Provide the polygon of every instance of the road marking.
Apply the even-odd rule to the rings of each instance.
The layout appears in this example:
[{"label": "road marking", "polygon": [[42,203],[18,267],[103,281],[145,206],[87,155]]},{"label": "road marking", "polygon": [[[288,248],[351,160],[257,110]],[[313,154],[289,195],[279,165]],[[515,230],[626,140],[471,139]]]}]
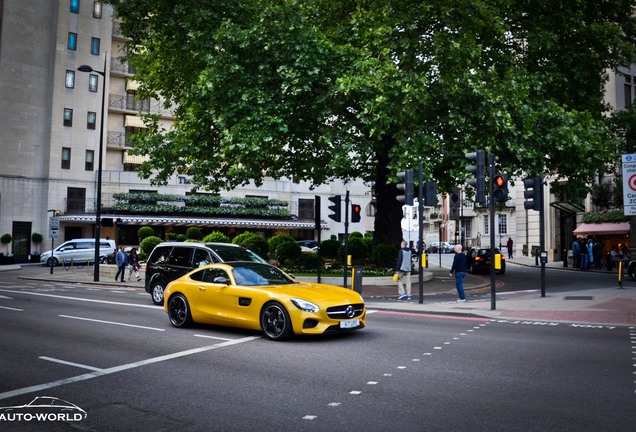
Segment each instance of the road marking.
[{"label": "road marking", "polygon": [[152,364],[209,351],[259,339],[261,336],[253,336],[192,349],[178,352],[109,368],[97,370],[84,374],[23,388],[0,393],[0,400],[6,399],[20,395],[37,392],[66,385],[128,370]]},{"label": "road marking", "polygon": [[130,327],[144,329],[158,331],[165,331],[165,329],[156,328],[144,326],[129,324],[122,323],[118,322],[107,321],[101,320],[82,317],[63,315],[59,315],[59,317],[87,321],[101,323],[115,325]]},{"label": "road marking", "polygon": [[91,299],[80,298],[76,297],[65,296],[50,294],[39,293],[28,291],[21,291],[0,289],[0,292],[7,292],[15,294],[28,294],[38,296],[48,297],[69,300],[80,301],[94,303],[109,304],[121,306],[126,306],[144,308],[152,309],[163,312],[163,308],[158,307],[154,305],[145,305],[126,303],[111,301]]},{"label": "road marking", "polygon": [[102,371],[103,369],[81,364],[53,358],[45,356],[41,356],[37,358],[39,358],[43,360],[49,361],[61,364],[77,367],[94,371]]},{"label": "road marking", "polygon": [[8,307],[0,306],[0,309],[3,309],[17,311],[25,311],[22,309]]},{"label": "road marking", "polygon": [[0,295],[0,299],[12,299],[14,298],[10,297]]},{"label": "road marking", "polygon": [[232,339],[206,335],[199,334],[195,334],[192,336],[196,337],[213,339],[220,340],[229,341],[234,339]]}]

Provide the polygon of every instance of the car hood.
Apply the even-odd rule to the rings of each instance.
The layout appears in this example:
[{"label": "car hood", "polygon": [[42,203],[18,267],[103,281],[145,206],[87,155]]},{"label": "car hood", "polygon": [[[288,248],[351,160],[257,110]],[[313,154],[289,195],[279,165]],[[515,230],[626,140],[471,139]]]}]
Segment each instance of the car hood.
[{"label": "car hood", "polygon": [[336,301],[356,303],[362,303],[364,302],[361,296],[354,290],[332,285],[314,283],[310,282],[298,282],[297,284],[281,286],[290,297],[298,297],[308,301],[320,302],[321,301]]}]

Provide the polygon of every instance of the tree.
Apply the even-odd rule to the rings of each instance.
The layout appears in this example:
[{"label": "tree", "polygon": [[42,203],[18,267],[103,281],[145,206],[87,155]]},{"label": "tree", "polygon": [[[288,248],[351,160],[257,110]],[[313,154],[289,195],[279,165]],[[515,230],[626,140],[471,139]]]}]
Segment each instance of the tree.
[{"label": "tree", "polygon": [[219,2],[192,2],[185,0],[110,0],[122,22],[121,30],[130,40],[126,57],[137,70],[142,98],[160,98],[176,106],[176,126],[169,131],[161,130],[157,116],[145,116],[148,126],[135,140],[135,152],[151,157],[141,166],[140,175],[164,184],[176,170],[190,175],[192,183],[211,190],[230,189],[253,181],[260,186],[264,177],[293,177],[317,185],[336,179],[360,178],[373,184],[377,207],[374,242],[395,244],[399,243],[401,211],[397,196],[395,173],[423,162],[424,178],[438,181],[443,192],[464,180],[464,152],[483,148],[497,155],[499,167],[512,175],[545,173],[566,180],[569,188],[580,196],[597,172],[613,159],[616,144],[603,112],[602,97],[607,68],[630,64],[634,56],[634,20],[631,15],[634,0],[564,0],[557,3],[537,1],[372,0],[367,2],[306,0]]}]

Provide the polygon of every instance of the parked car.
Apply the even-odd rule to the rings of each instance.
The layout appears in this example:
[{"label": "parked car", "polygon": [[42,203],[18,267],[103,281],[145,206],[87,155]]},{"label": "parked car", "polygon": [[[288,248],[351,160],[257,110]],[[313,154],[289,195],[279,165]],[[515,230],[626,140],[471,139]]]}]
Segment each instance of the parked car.
[{"label": "parked car", "polygon": [[248,261],[266,263],[264,259],[250,250],[234,244],[224,243],[167,242],[163,242],[154,248],[147,260],[145,270],[145,291],[151,294],[152,301],[157,305],[164,305],[164,290],[168,283],[180,277],[194,269],[212,263],[242,261]]},{"label": "parked car", "polygon": [[[472,247],[467,253],[467,265],[469,273],[489,272],[491,264],[491,248],[478,248]],[[505,256],[501,253],[501,269],[496,271],[500,274],[505,274],[506,265]],[[495,248],[495,253],[500,254],[499,249]]]},{"label": "parked car", "polygon": [[443,253],[452,253],[454,249],[455,245],[452,244],[448,242],[432,242],[428,249],[429,254],[430,253],[439,253],[440,251]]},{"label": "parked car", "polygon": [[320,246],[318,242],[314,240],[298,240],[297,242],[301,248],[306,248],[309,250],[314,250]]},{"label": "parked car", "polygon": [[[65,242],[53,249],[53,254],[51,250],[42,253],[40,257],[40,262],[50,266],[52,261],[55,266],[62,262],[69,262],[72,260],[75,262],[93,262],[95,255],[95,238],[71,239]],[[104,259],[107,255],[112,253],[116,247],[114,240],[106,239],[100,239],[100,245],[99,249],[100,261]]]},{"label": "parked car", "polygon": [[211,264],[195,270],[168,284],[165,293],[166,301],[163,307],[174,327],[186,327],[193,323],[222,325],[262,331],[266,337],[272,340],[285,340],[294,335],[311,335],[356,330],[364,327],[366,314],[364,302],[360,294],[353,290],[335,286],[306,282],[298,282],[281,270],[269,264],[249,262]]}]

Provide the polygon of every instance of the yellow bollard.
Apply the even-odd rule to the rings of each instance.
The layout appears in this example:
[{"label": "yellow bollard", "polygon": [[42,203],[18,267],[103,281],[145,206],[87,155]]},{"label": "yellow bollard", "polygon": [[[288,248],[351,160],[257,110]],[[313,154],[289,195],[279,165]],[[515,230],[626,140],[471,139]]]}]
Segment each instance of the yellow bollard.
[{"label": "yellow bollard", "polygon": [[618,263],[618,288],[621,289],[623,288],[622,283],[622,265],[623,263],[621,259]]}]

